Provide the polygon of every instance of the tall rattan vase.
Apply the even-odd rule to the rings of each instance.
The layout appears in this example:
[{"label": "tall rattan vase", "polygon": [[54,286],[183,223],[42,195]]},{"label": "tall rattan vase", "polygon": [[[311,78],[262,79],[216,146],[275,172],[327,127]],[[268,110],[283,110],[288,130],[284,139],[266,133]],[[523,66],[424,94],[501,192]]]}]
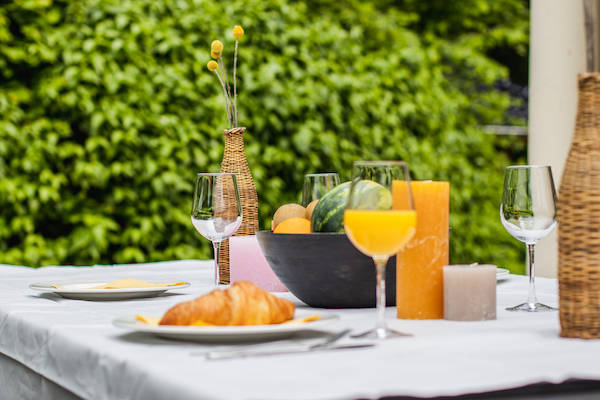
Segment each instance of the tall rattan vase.
[{"label": "tall rattan vase", "polygon": [[[256,233],[259,227],[258,218],[258,205],[257,194],[252,176],[249,168],[244,150],[244,144],[243,135],[246,130],[245,126],[224,130],[225,143],[223,159],[221,165],[221,172],[236,173],[238,187],[242,208],[242,223],[235,235],[252,235]],[[219,265],[220,277],[220,283],[226,284],[230,282],[229,241],[227,240],[222,242],[220,249]]]},{"label": "tall rattan vase", "polygon": [[575,132],[563,174],[559,194],[558,212],[559,218],[559,307],[561,330],[560,336],[589,339],[600,338],[600,73],[587,73],[579,75],[579,84],[578,105]]}]

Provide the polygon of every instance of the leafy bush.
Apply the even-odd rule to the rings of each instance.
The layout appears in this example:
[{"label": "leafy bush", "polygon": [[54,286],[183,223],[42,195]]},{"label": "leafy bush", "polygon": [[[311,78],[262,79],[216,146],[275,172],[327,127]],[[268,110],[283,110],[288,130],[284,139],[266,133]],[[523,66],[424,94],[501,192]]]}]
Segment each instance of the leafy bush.
[{"label": "leafy bush", "polygon": [[404,1],[404,10],[387,1],[334,0],[301,2],[286,0],[254,0],[231,2],[148,0],[96,0],[74,1],[31,0],[5,3],[0,8],[0,262],[30,265],[120,263],[210,256],[208,243],[194,232],[189,219],[193,178],[197,171],[218,170],[222,154],[225,116],[218,84],[205,68],[212,39],[225,39],[225,58],[231,60],[231,27],[241,23],[247,34],[241,41],[239,76],[239,121],[248,128],[246,153],[256,182],[263,228],[268,226],[274,209],[282,203],[298,201],[304,173],[335,170],[348,179],[351,163],[355,159],[407,159],[415,178],[451,181],[452,262],[489,262],[520,269],[521,247],[503,231],[497,215],[506,156],[494,149],[494,138],[481,132],[479,125],[501,120],[510,99],[491,88],[496,80],[505,77],[508,71],[485,55],[485,26],[462,26],[463,20],[449,20],[458,26],[440,31],[420,22],[419,2]]}]

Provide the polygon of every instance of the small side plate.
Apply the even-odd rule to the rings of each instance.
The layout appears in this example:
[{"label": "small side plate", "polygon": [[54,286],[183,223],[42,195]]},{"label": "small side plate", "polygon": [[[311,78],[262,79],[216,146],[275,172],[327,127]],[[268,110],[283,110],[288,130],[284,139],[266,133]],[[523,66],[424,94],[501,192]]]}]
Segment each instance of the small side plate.
[{"label": "small side plate", "polygon": [[508,279],[510,276],[510,271],[506,269],[502,268],[497,268],[496,277],[497,281],[500,281]]},{"label": "small side plate", "polygon": [[[172,286],[163,286],[143,288],[105,289],[89,289],[92,287],[106,284],[109,281],[62,281],[58,282],[39,282],[30,284],[29,288],[37,291],[53,293],[69,299],[88,300],[120,300],[155,296],[170,290],[182,289],[190,286],[190,283],[186,282],[182,285]],[[62,288],[56,288],[52,286],[54,284]]]}]

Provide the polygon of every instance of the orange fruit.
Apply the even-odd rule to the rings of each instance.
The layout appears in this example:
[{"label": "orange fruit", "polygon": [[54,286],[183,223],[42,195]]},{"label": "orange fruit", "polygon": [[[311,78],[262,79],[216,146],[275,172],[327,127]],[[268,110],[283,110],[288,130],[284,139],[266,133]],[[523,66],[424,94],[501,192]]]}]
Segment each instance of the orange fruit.
[{"label": "orange fruit", "polygon": [[288,219],[296,217],[303,218],[306,214],[306,209],[302,206],[298,204],[291,203],[289,204],[285,204],[278,208],[273,217],[272,229],[278,226],[282,222]]},{"label": "orange fruit", "polygon": [[311,223],[308,219],[304,218],[295,217],[287,219],[280,223],[276,226],[273,232],[276,233],[299,234],[304,234],[311,233]]}]

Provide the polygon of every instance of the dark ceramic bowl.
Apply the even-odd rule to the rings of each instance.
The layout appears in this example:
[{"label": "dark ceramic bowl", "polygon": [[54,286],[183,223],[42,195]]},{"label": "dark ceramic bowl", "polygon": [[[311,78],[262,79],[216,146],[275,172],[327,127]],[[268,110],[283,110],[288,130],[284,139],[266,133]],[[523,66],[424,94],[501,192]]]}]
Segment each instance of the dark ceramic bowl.
[{"label": "dark ceramic bowl", "polygon": [[[372,259],[359,252],[351,243],[344,233],[280,234],[275,234],[270,231],[258,231],[257,236],[261,249],[274,272],[284,285],[298,298],[310,306],[325,308],[346,308],[375,307],[376,269]],[[395,305],[396,290],[395,257],[389,259],[386,271],[386,301],[388,306]]]}]

